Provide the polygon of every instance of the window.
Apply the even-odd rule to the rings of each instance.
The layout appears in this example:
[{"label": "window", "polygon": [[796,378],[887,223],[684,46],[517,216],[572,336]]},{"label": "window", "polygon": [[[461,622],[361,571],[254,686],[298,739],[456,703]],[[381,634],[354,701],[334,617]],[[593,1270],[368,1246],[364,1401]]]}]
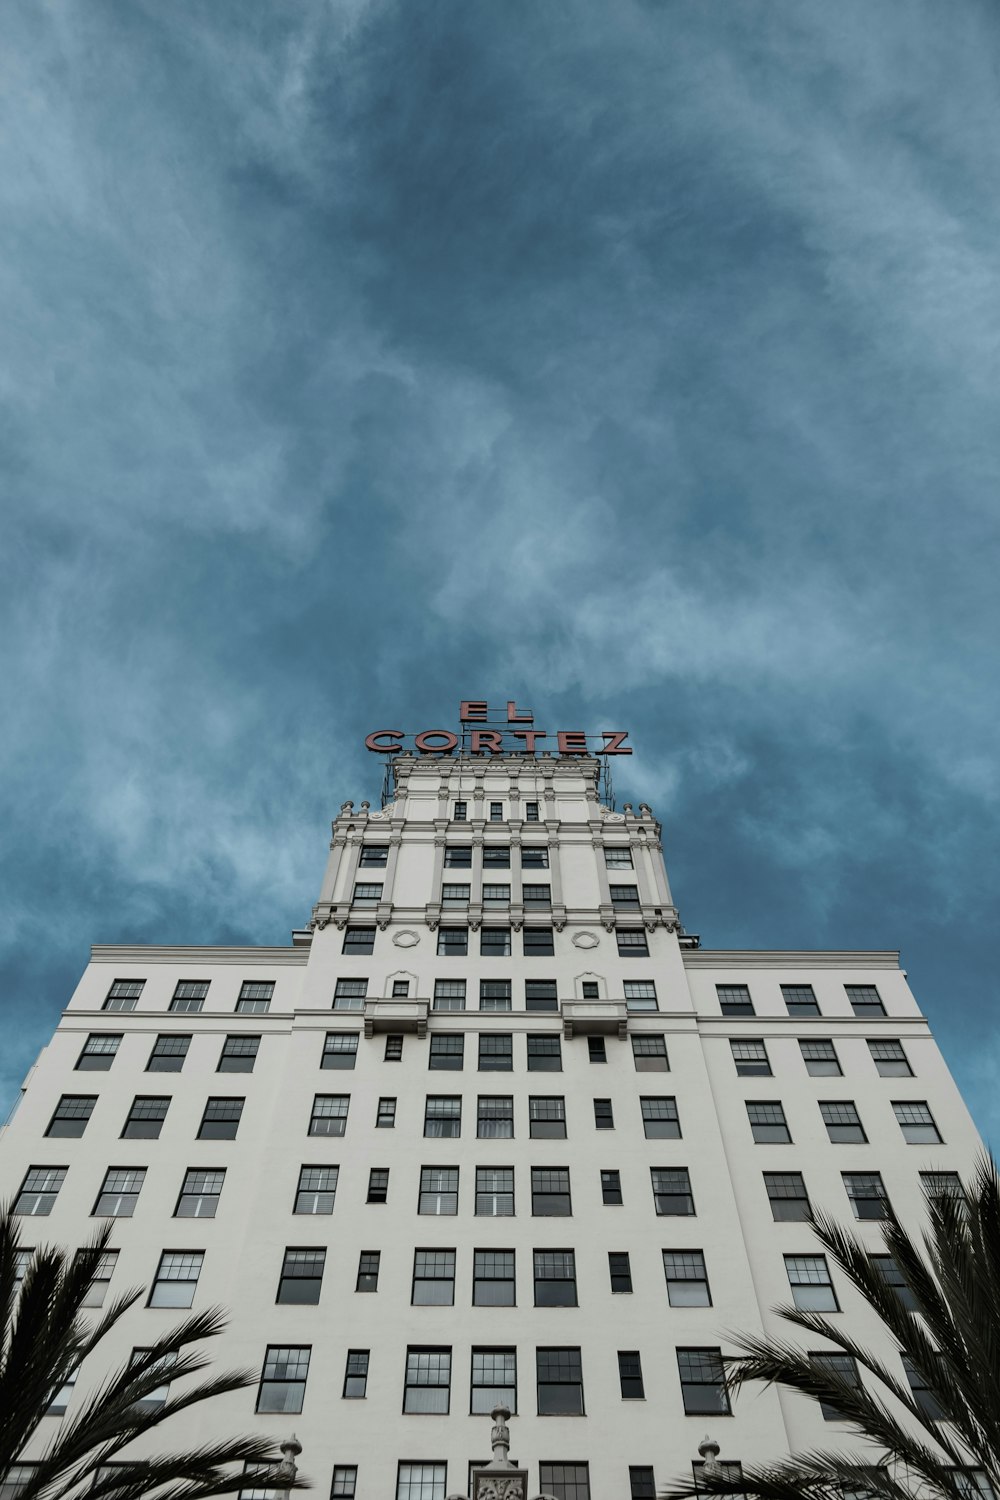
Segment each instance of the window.
[{"label": "window", "polygon": [[764,1183],[775,1221],[805,1221],[811,1216],[811,1207],[802,1175],[796,1171],[786,1173],[764,1173]]},{"label": "window", "polygon": [[370,1168],[369,1181],[366,1202],[371,1203],[382,1204],[387,1202],[387,1195],[389,1179],[389,1169]]},{"label": "window", "polygon": [[339,1069],[350,1070],[355,1068],[359,1040],[357,1032],[326,1033],[321,1060],[321,1069]]},{"label": "window", "polygon": [[461,1133],[461,1096],[427,1096],[425,1104],[424,1137],[459,1137]]},{"label": "window", "polygon": [[514,1133],[513,1110],[513,1096],[478,1096],[477,1137],[486,1139],[513,1138]]},{"label": "window", "polygon": [[310,1347],[280,1346],[268,1346],[261,1378],[256,1407],[257,1413],[300,1413],[302,1409],[311,1353]]},{"label": "window", "polygon": [[570,1189],[570,1176],[568,1168],[531,1168],[532,1216],[570,1216],[572,1212]]},{"label": "window", "polygon": [[640,1099],[644,1132],[646,1139],[681,1138],[681,1131],[675,1098],[669,1097],[651,1097],[647,1096]]},{"label": "window", "polygon": [[502,1250],[485,1249],[474,1251],[473,1306],[515,1306],[515,1250]]},{"label": "window", "polygon": [[15,1289],[15,1295],[19,1294],[20,1288],[35,1252],[32,1248],[22,1248],[15,1252],[13,1285]]},{"label": "window", "polygon": [[822,1119],[826,1125],[829,1138],[833,1143],[867,1143],[867,1138],[854,1104],[849,1101],[826,1101],[819,1104]]},{"label": "window", "polygon": [[102,1008],[105,1011],[134,1011],[145,984],[145,980],[123,980],[117,979],[112,984]]},{"label": "window", "polygon": [[[809,1359],[817,1369],[825,1375],[852,1387],[860,1387],[861,1382],[853,1356],[841,1353],[810,1352]],[[818,1397],[823,1419],[829,1421],[845,1420],[835,1404]]]},{"label": "window", "polygon": [[109,1168],[107,1172],[92,1214],[98,1217],[129,1217],[133,1215],[146,1173],[146,1167],[132,1168]]},{"label": "window", "polygon": [[523,953],[526,958],[531,958],[545,956],[554,956],[554,937],[552,928],[542,927],[531,927],[525,926],[522,932],[523,946]]},{"label": "window", "polygon": [[588,1463],[539,1463],[540,1487],[545,1494],[554,1496],[556,1500],[590,1500],[589,1467]]},{"label": "window", "polygon": [[170,1104],[170,1097],[136,1096],[130,1110],[121,1133],[122,1138],[158,1139]]},{"label": "window", "polygon": [[463,800],[454,801],[453,810],[453,821],[467,821],[467,803]]},{"label": "window", "polygon": [[497,822],[503,821],[503,806],[502,802],[495,801],[491,801],[489,805],[490,811],[490,821]]},{"label": "window", "polygon": [[183,1067],[191,1042],[190,1036],[158,1036],[155,1041],[146,1066],[146,1073],[179,1073]]},{"label": "window", "polygon": [[645,1396],[639,1351],[618,1351],[618,1361],[621,1395],[623,1399],[644,1400]]},{"label": "window", "polygon": [[575,1255],[573,1251],[537,1250],[533,1254],[534,1274],[534,1301],[536,1306],[578,1306],[575,1270]]},{"label": "window", "polygon": [[525,1009],[530,1012],[556,1012],[558,1008],[557,987],[555,980],[525,980]]},{"label": "window", "polygon": [[884,1016],[886,1012],[878,991],[875,985],[845,985],[847,996],[856,1016],[863,1018],[874,1016]]},{"label": "window", "polygon": [[365,883],[356,883],[353,892],[353,905],[376,906],[382,901],[383,884]]},{"label": "window", "polygon": [[180,1194],[174,1212],[174,1217],[215,1218],[226,1172],[221,1169],[189,1169],[185,1174]]},{"label": "window", "polygon": [[452,957],[459,956],[465,957],[468,953],[468,927],[440,927],[438,931],[437,952],[438,956]]},{"label": "window", "polygon": [[911,1311],[919,1311],[919,1305],[914,1294],[908,1285],[894,1257],[890,1254],[876,1254],[871,1256],[872,1263],[888,1286],[893,1290],[904,1308]]},{"label": "window", "polygon": [[261,1014],[268,1013],[275,986],[272,981],[243,981],[236,1006],[236,1013],[245,1014]]},{"label": "window", "polygon": [[15,1500],[32,1478],[38,1466],[36,1463],[17,1463],[9,1466],[6,1470],[3,1480],[0,1484],[0,1500]]},{"label": "window", "polygon": [[[725,1480],[735,1484],[742,1484],[743,1478],[742,1465],[739,1461],[731,1460],[716,1460],[717,1469],[721,1477]],[[692,1465],[695,1483],[699,1493],[706,1493],[703,1476],[704,1463],[696,1460]],[[847,1493],[842,1493],[839,1500],[851,1500]],[[746,1500],[746,1496],[741,1493],[736,1496],[734,1500]],[[855,1500],[862,1500],[862,1496],[855,1496]],[[871,1496],[866,1500],[872,1500]]]},{"label": "window", "polygon": [[615,1169],[601,1170],[601,1178],[602,1200],[605,1205],[619,1206],[623,1203],[619,1169]]},{"label": "window", "polygon": [[346,955],[352,955],[356,956],[369,955],[373,953],[376,929],[374,926],[348,925],[345,932],[342,952]]},{"label": "window", "polygon": [[611,903],[615,910],[639,910],[640,906],[639,894],[636,886],[612,884],[610,888]]},{"label": "window", "polygon": [[228,1035],[225,1040],[218,1064],[217,1071],[249,1073],[253,1071],[261,1040],[260,1035]]},{"label": "window", "polygon": [[45,1132],[46,1137],[55,1137],[78,1138],[82,1136],[97,1101],[97,1096],[73,1095],[62,1095],[58,1103]]},{"label": "window", "polygon": [[78,1367],[70,1371],[63,1383],[53,1394],[49,1404],[45,1409],[44,1416],[64,1416],[74,1389],[78,1373]]},{"label": "window", "polygon": [[476,1193],[475,1212],[477,1216],[510,1216],[514,1214],[514,1172],[512,1167],[492,1168],[476,1167]]},{"label": "window", "polygon": [[649,953],[646,932],[640,928],[617,928],[616,935],[619,958],[629,958],[648,957]]},{"label": "window", "polygon": [[448,1070],[459,1071],[463,1069],[464,1053],[464,1033],[440,1033],[431,1035],[428,1066],[430,1070]]},{"label": "window", "polygon": [[865,1173],[842,1173],[843,1180],[856,1220],[884,1220],[889,1216],[890,1208],[888,1198],[880,1174],[876,1172]]},{"label": "window", "polygon": [[623,990],[629,1012],[656,1012],[658,1008],[657,996],[655,982],[650,980],[624,981]]},{"label": "window", "polygon": [[59,1191],[65,1179],[68,1167],[33,1166],[28,1169],[15,1202],[14,1212],[21,1216],[46,1216],[50,1214]]},{"label": "window", "polygon": [[293,1211],[297,1214],[332,1214],[334,1207],[339,1171],[336,1165],[302,1165],[300,1172]]},{"label": "window", "polygon": [[935,1204],[945,1199],[956,1199],[965,1204],[966,1198],[959,1174],[951,1172],[921,1172],[920,1177],[924,1191],[930,1203]]},{"label": "window", "polygon": [[380,1263],[380,1252],[376,1251],[360,1252],[356,1288],[356,1292],[377,1292]]},{"label": "window", "polygon": [[441,904],[443,908],[454,909],[462,909],[468,907],[470,899],[470,886],[466,884],[447,883],[442,885],[442,895]]},{"label": "window", "polygon": [[403,1411],[412,1414],[447,1414],[450,1406],[451,1349],[447,1347],[411,1347],[407,1351]]},{"label": "window", "polygon": [[90,1308],[98,1308],[103,1306],[119,1254],[118,1250],[103,1251],[97,1261],[90,1287],[81,1305]]},{"label": "window", "polygon": [[606,1046],[604,1036],[590,1036],[587,1038],[588,1044],[588,1058],[590,1063],[599,1064],[607,1062]]},{"label": "window", "polygon": [[535,846],[522,846],[521,857],[522,869],[549,869],[549,853],[547,847]]},{"label": "window", "polygon": [[655,1210],[659,1216],[694,1216],[695,1210],[688,1169],[684,1168],[650,1168]]},{"label": "window", "polygon": [[177,984],[169,1006],[170,1012],[199,1012],[203,1009],[209,988],[209,982],[203,981],[182,981]]},{"label": "window", "polygon": [[800,1050],[807,1072],[811,1076],[842,1076],[842,1071],[834,1044],[830,1039],[799,1040]]},{"label": "window", "polygon": [[445,849],[444,868],[472,868],[472,845],[448,845]]},{"label": "window", "polygon": [[611,1291],[616,1294],[631,1294],[633,1290],[630,1263],[630,1257],[628,1252],[609,1252],[608,1256]]},{"label": "window", "polygon": [[455,1249],[415,1249],[414,1254],[414,1264],[411,1297],[411,1305],[450,1306],[454,1304],[455,1268]]},{"label": "window", "polygon": [[392,985],[392,998],[403,998],[409,996],[410,988],[410,981],[407,979],[394,979]]},{"label": "window", "polygon": [[204,1113],[198,1133],[198,1139],[232,1139],[236,1137],[245,1099],[240,1097],[210,1097],[207,1101]]},{"label": "window", "polygon": [[106,1071],[110,1069],[118,1050],[123,1034],[117,1033],[90,1033],[75,1065],[76,1070],[97,1071]]},{"label": "window", "polygon": [[564,1097],[552,1096],[530,1096],[529,1101],[529,1135],[533,1138],[566,1138],[565,1101]]},{"label": "window", "polygon": [[492,845],[484,847],[483,854],[483,861],[484,871],[501,868],[509,869],[511,864],[509,847]]},{"label": "window", "polygon": [[630,848],[626,846],[606,846],[604,852],[606,867],[610,869],[627,868],[634,867]]},{"label": "window", "polygon": [[581,1353],[578,1348],[537,1348],[536,1353],[537,1403],[539,1414],[563,1414],[582,1415],[584,1411]]},{"label": "window", "polygon": [[479,1035],[478,1071],[512,1071],[512,1035],[499,1033],[483,1033]]},{"label": "window", "polygon": [[781,984],[781,991],[789,1016],[797,1017],[802,1016],[817,1016],[821,1014],[812,986],[808,984],[789,985]]},{"label": "window", "polygon": [[730,1038],[730,1045],[737,1075],[742,1077],[763,1076],[771,1076],[772,1071],[764,1042],[759,1040],[743,1040]]},{"label": "window", "polygon": [[349,1095],[338,1096],[317,1094],[314,1098],[308,1133],[312,1136],[341,1136],[345,1135],[350,1099]]},{"label": "window", "polygon": [[655,1500],[656,1495],[654,1477],[654,1471],[652,1466],[629,1466],[630,1500]]},{"label": "window", "polygon": [[406,1463],[400,1462],[398,1470],[396,1500],[445,1500],[446,1474],[446,1463]]},{"label": "window", "polygon": [[510,929],[506,927],[491,927],[483,926],[480,931],[480,956],[503,957],[509,956],[511,952],[511,936]]},{"label": "window", "polygon": [[363,1011],[367,993],[368,979],[339,979],[336,983],[334,997],[333,1010],[338,1011]]},{"label": "window", "polygon": [[384,1061],[401,1061],[403,1048],[403,1034],[388,1034],[386,1040],[384,1054]]},{"label": "window", "polygon": [[[345,1370],[343,1370],[343,1398],[347,1401],[363,1401],[367,1394],[367,1365],[369,1365],[369,1349],[349,1349]],[[336,1484],[337,1469],[334,1469],[334,1488]],[[336,1487],[332,1493],[337,1494]],[[357,1476],[357,1468],[353,1471]]]},{"label": "window", "polygon": [[746,1107],[753,1138],[756,1143],[789,1143],[791,1138],[785,1118],[782,1104],[778,1101],[747,1101]]},{"label": "window", "polygon": [[968,1467],[966,1468],[955,1468],[951,1470],[957,1485],[965,1500],[995,1500],[995,1492],[985,1471],[977,1468]]},{"label": "window", "polygon": [[532,822],[539,822],[539,805],[537,801],[529,801],[525,803],[525,821]]},{"label": "window", "polygon": [[635,1071],[669,1071],[669,1064],[664,1035],[646,1035],[632,1035],[632,1046]]},{"label": "window", "polygon": [[[166,1374],[175,1362],[176,1356],[173,1352],[151,1363],[148,1358],[153,1351],[148,1348],[133,1348],[127,1367],[135,1371],[138,1365],[145,1368],[137,1373],[147,1373]],[[137,1414],[146,1415],[155,1413],[161,1410],[166,1402],[169,1391],[169,1377],[153,1390],[147,1391],[146,1395],[133,1403],[133,1409]]]},{"label": "window", "polygon": [[614,1130],[614,1124],[612,1100],[607,1098],[594,1099],[595,1128],[599,1130]]},{"label": "window", "polygon": [[442,1010],[464,1011],[466,1004],[466,980],[447,980],[437,979],[434,985],[433,1009]]},{"label": "window", "polygon": [[596,1000],[600,998],[600,990],[598,982],[594,981],[582,981],[582,998],[585,1000]]},{"label": "window", "polygon": [[447,1216],[458,1214],[458,1200],[459,1169],[455,1167],[421,1167],[418,1205],[418,1214]]},{"label": "window", "polygon": [[696,1250],[663,1250],[662,1255],[669,1305],[675,1307],[712,1306],[709,1284],[703,1250]]},{"label": "window", "polygon": [[716,985],[717,994],[722,1014],[729,1016],[753,1016],[755,1013],[748,986],[741,984],[734,985]]},{"label": "window", "polygon": [[867,1043],[872,1058],[875,1063],[879,1075],[884,1077],[913,1076],[913,1072],[901,1042],[897,1039],[869,1039]]},{"label": "window", "polygon": [[522,899],[525,909],[547,909],[551,907],[551,886],[546,884],[524,884],[522,888]]},{"label": "window", "polygon": [[384,1096],[379,1098],[377,1109],[376,1122],[376,1128],[395,1128],[396,1098]]},{"label": "window", "polygon": [[839,1312],[840,1308],[832,1283],[825,1255],[820,1254],[794,1255],[785,1254],[784,1260],[794,1305],[798,1310],[820,1312]]},{"label": "window", "polygon": [[147,1306],[177,1309],[191,1308],[204,1259],[204,1251],[164,1251],[161,1257]]},{"label": "window", "polygon": [[894,1101],[892,1107],[905,1141],[910,1144],[940,1143],[942,1139],[927,1103],[922,1101]]},{"label": "window", "polygon": [[377,844],[373,845],[365,844],[360,851],[359,866],[363,868],[378,867],[386,867],[388,859],[389,846],[384,844]]},{"label": "window", "polygon": [[721,1350],[717,1348],[678,1348],[676,1352],[685,1414],[689,1415],[708,1414],[719,1415],[730,1414],[730,1404],[726,1388]]},{"label": "window", "polygon": [[516,1351],[512,1348],[472,1348],[471,1399],[470,1408],[471,1414],[491,1414],[494,1407],[501,1405],[516,1413]]},{"label": "window", "polygon": [[482,904],[487,907],[506,907],[510,905],[510,884],[484,884],[483,891]]},{"label": "window", "polygon": [[511,984],[510,980],[480,980],[479,1009],[483,1011],[508,1012],[512,1009]]},{"label": "window", "polygon": [[370,1350],[348,1350],[345,1369],[345,1375],[342,1396],[346,1399],[363,1399],[366,1395]]},{"label": "window", "polygon": [[527,1036],[527,1071],[562,1071],[560,1038],[558,1034],[537,1034]]}]

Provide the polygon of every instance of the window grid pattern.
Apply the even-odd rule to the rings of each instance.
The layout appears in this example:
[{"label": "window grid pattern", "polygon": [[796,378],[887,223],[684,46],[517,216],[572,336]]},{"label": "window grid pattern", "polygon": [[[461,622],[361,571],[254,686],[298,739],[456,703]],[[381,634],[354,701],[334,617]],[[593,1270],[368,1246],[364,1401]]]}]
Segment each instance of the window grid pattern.
[{"label": "window grid pattern", "polygon": [[748,985],[738,984],[736,985],[716,985],[717,996],[722,1014],[733,1016],[751,1016],[755,1014]]},{"label": "window grid pattern", "polygon": [[477,1137],[489,1139],[504,1138],[512,1138],[514,1134],[513,1103],[513,1096],[479,1096],[477,1103]]},{"label": "window grid pattern", "polygon": [[107,1172],[93,1212],[95,1217],[132,1217],[146,1174],[146,1167],[133,1168],[109,1168]]},{"label": "window grid pattern", "polygon": [[655,1210],[659,1216],[694,1216],[695,1210],[688,1169],[684,1168],[651,1168],[651,1176]]},{"label": "window grid pattern", "polygon": [[848,999],[856,1016],[863,1017],[886,1014],[884,1006],[876,986],[872,985],[845,985]]},{"label": "window grid pattern", "polygon": [[669,1071],[669,1063],[664,1034],[654,1034],[652,1035],[633,1035],[632,1040],[633,1058],[636,1071]]},{"label": "window grid pattern", "polygon": [[579,1348],[536,1348],[537,1401],[539,1414],[584,1414],[581,1353]]},{"label": "window grid pattern", "polygon": [[91,1033],[86,1040],[76,1064],[77,1070],[106,1070],[110,1068],[119,1048],[123,1034],[107,1033]]},{"label": "window grid pattern", "polygon": [[14,1211],[18,1216],[46,1216],[50,1214],[59,1191],[66,1177],[68,1167],[29,1167],[16,1199]]},{"label": "window grid pattern", "polygon": [[514,1214],[514,1172],[512,1167],[491,1168],[476,1167],[476,1195],[475,1212],[477,1216],[510,1216]]},{"label": "window grid pattern", "polygon": [[791,1137],[780,1101],[746,1101],[746,1108],[753,1138],[756,1143],[787,1143],[791,1141]]},{"label": "window grid pattern", "polygon": [[479,1071],[512,1071],[513,1067],[512,1047],[513,1039],[511,1034],[481,1033],[479,1037],[478,1060]]},{"label": "window grid pattern", "polygon": [[804,1311],[840,1311],[825,1255],[821,1254],[794,1254],[784,1256],[785,1267],[795,1307]]},{"label": "window grid pattern", "polygon": [[859,1220],[885,1220],[891,1211],[887,1194],[880,1173],[876,1172],[842,1173],[843,1181],[855,1218]]},{"label": "window grid pattern", "polygon": [[717,1348],[678,1348],[676,1354],[685,1413],[690,1415],[707,1414],[730,1414],[730,1405],[726,1388],[721,1350]]},{"label": "window grid pattern", "polygon": [[473,1305],[492,1306],[515,1306],[515,1252],[511,1250],[482,1250],[474,1250],[473,1293]]},{"label": "window grid pattern", "polygon": [[571,1212],[570,1179],[569,1168],[531,1168],[532,1216],[569,1216]]},{"label": "window grid pattern", "polygon": [[633,1291],[629,1252],[608,1252],[610,1285],[613,1294],[629,1294]]},{"label": "window grid pattern", "polygon": [[202,1012],[209,988],[209,982],[203,981],[182,981],[177,984],[169,1006],[170,1012]]},{"label": "window grid pattern", "polygon": [[506,1406],[512,1413],[516,1413],[516,1351],[511,1348],[472,1348],[471,1396],[470,1409],[472,1414],[490,1414],[496,1405]]},{"label": "window grid pattern", "polygon": [[536,1250],[533,1255],[534,1281],[534,1300],[536,1306],[577,1306],[577,1295],[575,1268],[575,1253],[571,1250]]},{"label": "window grid pattern", "polygon": [[145,980],[116,980],[112,983],[102,1008],[106,1011],[131,1011],[135,1009],[144,987]]},{"label": "window grid pattern", "polygon": [[268,1346],[261,1378],[256,1409],[258,1413],[272,1412],[295,1413],[301,1412],[312,1349],[301,1346]]},{"label": "window grid pattern", "polygon": [[940,1143],[942,1138],[926,1101],[895,1101],[891,1106],[904,1138],[909,1144],[929,1144]]},{"label": "window grid pattern", "polygon": [[781,990],[788,1014],[792,1016],[817,1016],[821,1014],[812,986],[808,984],[791,985],[781,984]]},{"label": "window grid pattern", "polygon": [[435,1138],[458,1138],[461,1133],[461,1109],[462,1101],[460,1096],[427,1096],[425,1103],[424,1136]]},{"label": "window grid pattern", "polygon": [[764,1173],[765,1187],[772,1210],[773,1218],[777,1221],[799,1221],[808,1219],[812,1211],[802,1174],[797,1172],[786,1173]]},{"label": "window grid pattern", "polygon": [[729,1042],[737,1076],[772,1076],[772,1071],[765,1043],[760,1040],[732,1038]]},{"label": "window grid pattern", "polygon": [[808,1073],[812,1076],[842,1076],[842,1071],[834,1044],[831,1039],[801,1039],[799,1043],[800,1051]]},{"label": "window grid pattern", "polygon": [[556,1500],[590,1500],[589,1467],[587,1463],[565,1463],[545,1462],[539,1464],[539,1482],[543,1494],[554,1496]]},{"label": "window grid pattern", "polygon": [[451,1349],[444,1347],[411,1347],[407,1351],[403,1410],[407,1413],[448,1414],[450,1405]]},{"label": "window grid pattern", "polygon": [[335,1165],[303,1165],[300,1170],[294,1208],[295,1214],[329,1214],[333,1212],[340,1169]]},{"label": "window grid pattern", "polygon": [[220,1169],[189,1169],[185,1174],[175,1213],[175,1217],[215,1218],[225,1178],[225,1171]]},{"label": "window grid pattern", "polygon": [[310,1119],[309,1132],[310,1136],[341,1136],[345,1135],[350,1099],[350,1095],[315,1095]]},{"label": "window grid pattern", "polygon": [[852,1101],[822,1101],[819,1105],[821,1117],[826,1127],[831,1142],[864,1143],[867,1139],[856,1108]]},{"label": "window grid pattern", "polygon": [[641,1113],[646,1139],[673,1138],[681,1138],[681,1131],[676,1101],[673,1097],[657,1097],[645,1096],[640,1099]]},{"label": "window grid pattern", "polygon": [[419,1214],[448,1216],[458,1214],[459,1171],[458,1167],[422,1167],[420,1175],[420,1183],[418,1209]]},{"label": "window grid pattern", "polygon": [[454,1302],[456,1252],[452,1249],[415,1249],[411,1301],[412,1305],[452,1306]]},{"label": "window grid pattern", "polygon": [[913,1071],[901,1042],[897,1039],[869,1039],[867,1043],[872,1058],[880,1075],[884,1077],[903,1076],[913,1076]]},{"label": "window grid pattern", "polygon": [[711,1299],[704,1253],[699,1249],[687,1250],[663,1250],[662,1255],[669,1306],[711,1306]]},{"label": "window grid pattern", "polygon": [[562,1071],[561,1043],[559,1035],[527,1035],[527,1071]]}]

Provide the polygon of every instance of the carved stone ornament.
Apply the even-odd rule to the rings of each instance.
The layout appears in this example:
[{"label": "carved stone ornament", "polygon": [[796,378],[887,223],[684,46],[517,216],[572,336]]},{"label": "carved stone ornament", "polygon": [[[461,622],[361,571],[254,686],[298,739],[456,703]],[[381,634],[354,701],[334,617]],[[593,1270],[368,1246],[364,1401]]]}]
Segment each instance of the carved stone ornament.
[{"label": "carved stone ornament", "polygon": [[600,939],[595,933],[585,930],[573,934],[572,941],[575,946],[582,949],[591,949],[595,948],[599,945]]},{"label": "carved stone ornament", "polygon": [[392,941],[394,945],[403,948],[411,948],[416,946],[420,940],[420,936],[418,932],[410,929],[403,929],[393,934]]}]

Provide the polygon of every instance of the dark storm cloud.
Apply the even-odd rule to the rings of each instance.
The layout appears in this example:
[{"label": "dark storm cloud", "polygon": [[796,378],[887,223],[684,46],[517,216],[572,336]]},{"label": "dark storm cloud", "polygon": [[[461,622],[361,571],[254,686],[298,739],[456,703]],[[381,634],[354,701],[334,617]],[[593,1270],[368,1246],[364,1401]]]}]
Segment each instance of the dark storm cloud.
[{"label": "dark storm cloud", "polygon": [[96,940],[281,942],[310,912],[325,852],[324,822],[343,798],[376,794],[378,766],[357,747],[376,722],[450,723],[459,695],[522,696],[549,726],[629,725],[639,753],[619,770],[619,795],[648,799],[666,822],[669,866],[685,920],[713,946],[897,946],[984,1130],[997,1125],[990,924],[999,893],[995,862],[998,422],[998,25],[992,6],[660,3],[225,4],[66,4],[12,7],[0,67],[0,475],[4,512],[2,623],[6,662],[0,760],[9,792],[2,927],[5,1025],[0,1090],[11,1098]]}]

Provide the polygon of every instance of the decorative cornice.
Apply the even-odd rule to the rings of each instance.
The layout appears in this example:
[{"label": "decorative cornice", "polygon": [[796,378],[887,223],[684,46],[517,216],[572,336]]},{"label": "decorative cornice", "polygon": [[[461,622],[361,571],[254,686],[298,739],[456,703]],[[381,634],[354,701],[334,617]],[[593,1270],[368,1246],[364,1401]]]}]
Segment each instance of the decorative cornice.
[{"label": "decorative cornice", "polygon": [[715,950],[701,948],[696,950],[682,950],[682,959],[685,967],[706,969],[727,968],[850,969],[863,970],[900,968],[899,950],[847,951],[823,950]]},{"label": "decorative cornice", "polygon": [[220,946],[114,945],[91,946],[91,962],[120,964],[134,962],[175,964],[179,963],[216,964],[256,964],[270,967],[278,964],[293,965],[306,965],[309,957],[309,947],[243,946]]}]

